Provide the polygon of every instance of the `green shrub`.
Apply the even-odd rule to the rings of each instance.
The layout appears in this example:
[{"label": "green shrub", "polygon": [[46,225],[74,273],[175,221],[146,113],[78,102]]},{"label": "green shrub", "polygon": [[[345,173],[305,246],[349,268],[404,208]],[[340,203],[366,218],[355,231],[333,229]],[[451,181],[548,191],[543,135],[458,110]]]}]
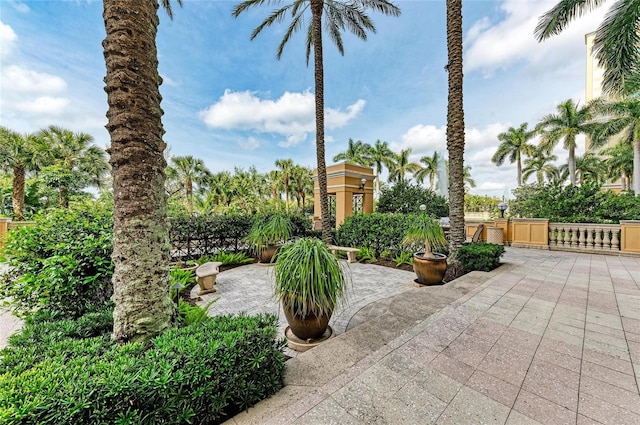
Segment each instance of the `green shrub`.
[{"label": "green shrub", "polygon": [[239,265],[252,263],[255,260],[251,257],[249,257],[243,252],[229,252],[222,249],[219,253],[201,257],[193,262],[197,263],[195,264],[201,265],[207,262],[220,262],[224,265]]},{"label": "green shrub", "polygon": [[277,321],[274,315],[245,316],[217,316],[196,325],[170,330],[157,337],[146,347],[138,343],[116,346],[105,334],[80,340],[72,337],[78,329],[60,322],[28,324],[22,333],[30,336],[13,337],[8,348],[0,352],[0,389],[0,423],[65,424],[129,423],[134,424],[175,424],[192,423],[215,424],[273,394],[281,388],[285,357],[281,353],[283,342],[275,341]]},{"label": "green shrub", "polygon": [[359,250],[357,254],[357,258],[368,263],[372,263],[376,261],[376,253],[374,249],[368,247],[364,247]]},{"label": "green shrub", "polygon": [[0,298],[11,298],[14,309],[20,313],[29,313],[41,308],[60,311],[71,316],[78,316],[91,309],[91,305],[100,305],[106,302],[112,294],[111,278],[113,271],[113,265],[111,261],[112,243],[112,226],[111,211],[96,204],[86,204],[75,209],[57,209],[36,217],[34,225],[20,228],[9,233],[5,253],[9,260],[9,270],[0,280]]},{"label": "green shrub", "polygon": [[430,216],[437,218],[449,216],[449,210],[447,200],[434,192],[419,185],[407,182],[393,184],[393,186],[382,189],[377,205],[377,212],[384,213],[400,213],[407,214],[420,212],[419,205],[424,204],[427,208],[425,212]]},{"label": "green shrub", "polygon": [[336,232],[336,243],[341,246],[346,246],[362,248],[364,247],[372,249],[376,252],[390,251],[390,256],[394,256],[403,251],[402,239],[408,228],[411,217],[403,214],[390,214],[374,213],[372,214],[357,214],[347,217],[344,222]]},{"label": "green shrub", "polygon": [[517,198],[509,203],[511,215],[530,218],[548,218],[551,222],[617,223],[621,220],[629,220],[640,219],[640,197],[636,197],[631,193],[618,194],[611,191],[601,190],[599,186],[592,183],[586,183],[581,186],[561,186],[557,184],[537,185],[525,185],[513,190]]},{"label": "green shrub", "polygon": [[460,262],[464,272],[477,271],[490,271],[498,267],[500,263],[500,258],[504,251],[504,245],[480,242],[478,243],[463,244],[457,251],[457,258]]},{"label": "green shrub", "polygon": [[404,264],[413,265],[413,253],[404,251],[405,252],[400,252],[397,256],[393,258],[393,260],[396,264],[396,268]]}]

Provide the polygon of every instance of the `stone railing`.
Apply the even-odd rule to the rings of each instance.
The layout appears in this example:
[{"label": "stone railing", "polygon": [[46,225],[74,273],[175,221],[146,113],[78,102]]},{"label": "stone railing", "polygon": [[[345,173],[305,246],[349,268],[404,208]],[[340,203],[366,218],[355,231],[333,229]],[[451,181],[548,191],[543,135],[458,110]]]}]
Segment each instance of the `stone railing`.
[{"label": "stone railing", "polygon": [[555,223],[553,222],[549,224],[549,245],[550,249],[574,250],[587,251],[621,251],[620,241],[621,225],[611,225],[587,223]]}]

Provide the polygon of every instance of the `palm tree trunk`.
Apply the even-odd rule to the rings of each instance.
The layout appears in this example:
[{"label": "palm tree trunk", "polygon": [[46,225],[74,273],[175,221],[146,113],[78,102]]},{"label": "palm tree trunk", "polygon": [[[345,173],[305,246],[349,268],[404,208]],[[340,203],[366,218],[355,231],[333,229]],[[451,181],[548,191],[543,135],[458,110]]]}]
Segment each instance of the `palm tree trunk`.
[{"label": "palm tree trunk", "polygon": [[328,244],[331,239],[331,227],[328,204],[327,182],[324,139],[324,87],[323,64],[322,35],[322,16],[323,0],[311,0],[312,22],[312,28],[314,51],[315,93],[316,137],[316,148],[318,180],[320,195],[321,218],[322,226],[322,239]]},{"label": "palm tree trunk", "polygon": [[569,149],[569,157],[568,161],[570,180],[571,185],[575,186],[576,184],[576,172],[575,151],[575,147],[574,149],[573,147]]},{"label": "palm tree trunk", "polygon": [[20,164],[14,166],[13,169],[12,198],[13,214],[15,220],[19,221],[24,219],[24,204],[25,176],[26,172],[24,166]]},{"label": "palm tree trunk", "polygon": [[521,156],[519,152],[517,154],[517,172],[518,186],[519,188],[522,184],[522,171]]},{"label": "palm tree trunk", "polygon": [[161,80],[159,74],[155,38],[159,21],[157,14],[158,1],[104,0],[104,18],[106,34],[103,44],[106,67],[105,88],[108,97],[107,128],[111,138],[110,158],[113,180],[114,212],[113,260],[115,267],[113,275],[114,294],[112,298],[115,304],[113,338],[121,342],[147,340],[171,326],[174,309],[169,296],[169,278],[167,269],[169,248],[166,198],[164,187],[166,162],[163,155],[166,146],[161,139],[164,132],[162,125],[159,87]]},{"label": "palm tree trunk", "polygon": [[633,143],[634,143],[633,169],[633,178],[632,176],[633,189],[636,197],[640,196],[640,139],[636,139]]},{"label": "palm tree trunk", "polygon": [[447,14],[448,84],[447,139],[447,147],[449,155],[449,203],[451,228],[450,235],[450,253],[454,261],[457,250],[463,243],[465,239],[464,204],[464,151],[465,143],[463,97],[463,67],[462,61],[463,57],[462,20],[462,0],[447,0],[446,6]]}]

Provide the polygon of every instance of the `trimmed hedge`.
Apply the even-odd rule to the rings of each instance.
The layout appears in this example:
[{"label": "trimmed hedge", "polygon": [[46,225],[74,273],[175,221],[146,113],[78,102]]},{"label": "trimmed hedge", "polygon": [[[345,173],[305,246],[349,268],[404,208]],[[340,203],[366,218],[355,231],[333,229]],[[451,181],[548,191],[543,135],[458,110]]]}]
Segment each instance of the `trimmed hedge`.
[{"label": "trimmed hedge", "polygon": [[[104,331],[108,328],[98,314],[95,327],[90,326],[90,318],[83,324],[74,325],[72,321],[28,323],[24,330],[11,338],[9,347],[0,352],[0,423],[23,424],[180,424],[187,423],[216,424],[273,394],[281,388],[285,359],[281,352],[283,341],[275,341],[277,322],[274,315],[244,316],[219,316],[198,324],[168,331],[152,340],[148,348],[140,344],[115,345]],[[86,333],[99,335],[82,338]]]},{"label": "trimmed hedge", "polygon": [[498,267],[500,263],[500,258],[505,250],[503,245],[481,242],[473,243],[465,244],[458,248],[456,255],[462,266],[464,272],[477,271],[490,271]]},{"label": "trimmed hedge", "polygon": [[378,255],[384,251],[389,251],[391,257],[397,255],[401,252],[406,251],[406,247],[402,246],[402,240],[409,226],[413,216],[405,214],[391,214],[374,213],[370,214],[357,214],[349,216],[336,232],[336,243],[341,246],[346,246],[373,249]]}]

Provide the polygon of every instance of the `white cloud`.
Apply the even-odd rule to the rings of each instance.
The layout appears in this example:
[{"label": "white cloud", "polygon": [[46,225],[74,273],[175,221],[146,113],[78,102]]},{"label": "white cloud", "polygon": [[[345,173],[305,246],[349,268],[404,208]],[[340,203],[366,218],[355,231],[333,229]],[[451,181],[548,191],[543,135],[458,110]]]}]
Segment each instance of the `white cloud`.
[{"label": "white cloud", "polygon": [[536,42],[534,30],[541,15],[555,5],[556,1],[538,1],[506,0],[499,6],[505,17],[501,22],[492,23],[489,18],[485,17],[474,23],[466,34],[465,45],[466,50],[465,67],[467,71],[481,70],[489,77],[497,70],[505,68],[518,62],[525,62],[534,70],[547,73],[559,71],[555,67],[566,69],[575,66],[569,61],[580,61],[584,56],[584,35],[596,29],[602,20],[612,1],[571,22],[561,34],[556,35],[541,43]]},{"label": "white cloud", "polygon": [[260,147],[262,143],[261,141],[254,137],[248,137],[248,138],[239,142],[238,143],[243,150],[254,150]]},{"label": "white cloud", "polygon": [[29,101],[23,101],[15,103],[15,109],[19,111],[31,114],[55,116],[62,115],[66,106],[70,103],[69,99],[58,97],[41,96]]},{"label": "white cloud", "polygon": [[[217,129],[254,131],[260,133],[271,133],[285,136],[286,140],[280,142],[279,145],[285,147],[297,144],[305,140],[308,134],[315,131],[315,101],[314,96],[309,90],[299,93],[285,92],[278,100],[262,99],[252,91],[236,92],[226,89],[220,100],[198,114],[208,127]],[[332,129],[342,127],[359,115],[367,102],[361,99],[346,107],[346,112],[329,108],[325,109],[325,124],[327,128]]]},{"label": "white cloud", "polygon": [[44,93],[53,94],[60,93],[66,90],[67,86],[66,82],[61,78],[56,76],[31,70],[15,65],[10,65],[2,69],[0,76],[0,83],[5,90],[10,90],[14,92],[27,93]]},{"label": "white cloud", "polygon": [[10,26],[5,24],[0,20],[0,45],[2,45],[2,49],[0,51],[0,56],[6,56],[10,53],[13,48],[14,43],[17,38],[16,34]]}]

